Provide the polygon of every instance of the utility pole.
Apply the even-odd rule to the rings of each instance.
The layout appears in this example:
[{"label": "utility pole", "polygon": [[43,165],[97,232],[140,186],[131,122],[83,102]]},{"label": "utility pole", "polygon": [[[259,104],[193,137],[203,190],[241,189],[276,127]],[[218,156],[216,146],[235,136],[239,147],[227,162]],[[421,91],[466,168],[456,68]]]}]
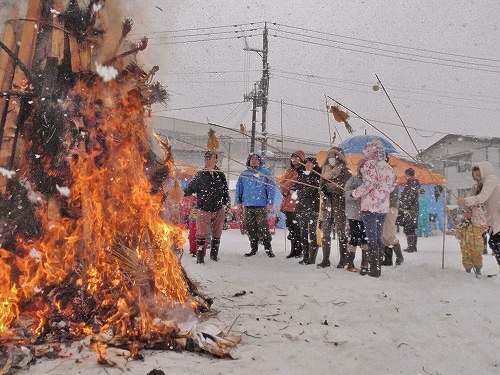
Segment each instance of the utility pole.
[{"label": "utility pole", "polygon": [[268,55],[268,36],[267,23],[265,23],[263,35],[263,55],[262,53],[263,67],[260,88],[262,95],[261,103],[262,107],[262,114],[261,121],[262,133],[265,137],[262,143],[262,147],[261,149],[264,155],[266,150],[267,144],[267,133],[266,129],[268,97],[269,83],[269,66],[267,61]]},{"label": "utility pole", "polygon": [[256,117],[257,99],[256,84],[254,85],[253,96],[252,119],[251,138],[251,144],[250,151],[252,154],[255,150],[255,142],[256,122]]},{"label": "utility pole", "polygon": [[267,110],[268,102],[269,80],[269,65],[267,60],[268,58],[268,36],[267,23],[265,23],[263,34],[263,48],[261,49],[250,48],[245,40],[245,51],[257,52],[262,58],[262,76],[259,82],[255,84],[252,93],[244,95],[244,100],[247,101],[253,100],[252,119],[251,152],[254,152],[255,144],[256,111],[257,107],[262,107],[261,120],[261,130],[264,137],[261,144],[261,149],[264,154],[267,147]]}]

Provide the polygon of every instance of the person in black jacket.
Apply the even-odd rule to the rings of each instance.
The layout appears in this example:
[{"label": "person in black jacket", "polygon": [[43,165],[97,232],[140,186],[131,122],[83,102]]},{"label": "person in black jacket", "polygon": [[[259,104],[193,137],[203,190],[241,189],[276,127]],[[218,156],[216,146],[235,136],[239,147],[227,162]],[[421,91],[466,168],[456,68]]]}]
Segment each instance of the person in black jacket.
[{"label": "person in black jacket", "polygon": [[396,220],[396,224],[403,227],[403,231],[406,236],[408,247],[402,251],[409,252],[417,252],[417,235],[416,231],[418,224],[419,198],[420,184],[419,180],[415,178],[415,172],[413,168],[409,168],[405,170],[405,176],[407,179],[407,183],[404,188],[401,195],[398,216]]},{"label": "person in black jacket", "polygon": [[317,235],[317,225],[319,213],[320,200],[319,189],[319,185],[321,170],[315,157],[306,157],[304,163],[305,169],[301,170],[296,182],[292,185],[291,189],[296,198],[297,203],[295,208],[295,212],[299,223],[301,246],[303,253],[303,259],[298,263],[306,265],[315,263],[318,250]]},{"label": "person in black jacket", "polygon": [[205,169],[196,173],[192,180],[184,190],[184,196],[196,194],[197,198],[197,207],[199,210],[197,217],[196,244],[197,248],[197,263],[204,264],[204,253],[206,244],[210,234],[212,239],[211,242],[210,259],[214,261],[218,261],[218,254],[220,242],[225,216],[226,207],[230,202],[228,185],[225,175],[217,166],[218,156],[216,152],[210,151],[205,152]]}]

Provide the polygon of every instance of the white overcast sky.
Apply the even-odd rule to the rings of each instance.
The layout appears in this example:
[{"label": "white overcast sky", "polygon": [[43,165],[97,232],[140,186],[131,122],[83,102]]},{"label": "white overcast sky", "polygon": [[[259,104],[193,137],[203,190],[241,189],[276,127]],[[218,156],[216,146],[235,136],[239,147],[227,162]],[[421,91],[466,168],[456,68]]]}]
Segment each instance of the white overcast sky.
[{"label": "white overcast sky", "polygon": [[[243,96],[261,76],[262,61],[257,52],[244,52],[244,38],[236,38],[244,33],[251,48],[262,48],[262,24],[268,21],[270,78],[268,124],[268,132],[280,134],[282,126],[284,135],[329,142],[328,118],[325,109],[325,96],[330,96],[368,120],[391,139],[410,153],[415,154],[414,142],[418,149],[424,149],[448,133],[484,136],[499,136],[500,68],[499,29],[500,1],[486,0],[420,0],[416,1],[362,0],[336,1],[314,0],[301,1],[263,0],[247,1],[107,0],[106,6],[119,5],[125,8],[122,16],[117,11],[115,21],[131,15],[135,23],[132,37],[149,36],[150,44],[142,56],[146,66],[160,65],[156,79],[167,86],[172,98],[167,107],[156,107],[156,114],[203,122],[212,122],[234,128],[243,122],[249,130],[251,123],[251,102],[243,103]],[[383,91],[373,91],[372,87],[376,82],[375,73],[379,76],[409,130],[407,134]],[[358,134],[381,134],[351,113],[351,124]],[[350,135],[330,118],[331,129],[338,128],[337,143]]]}]

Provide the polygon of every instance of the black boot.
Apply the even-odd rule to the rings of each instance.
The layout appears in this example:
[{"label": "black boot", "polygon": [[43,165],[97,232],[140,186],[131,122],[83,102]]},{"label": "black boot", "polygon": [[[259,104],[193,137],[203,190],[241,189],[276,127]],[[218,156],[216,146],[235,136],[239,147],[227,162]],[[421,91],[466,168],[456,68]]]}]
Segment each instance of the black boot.
[{"label": "black boot", "polygon": [[354,263],[356,252],[355,254],[356,248],[355,246],[350,246],[348,247],[347,258],[347,266],[346,270],[350,272],[358,272],[359,270],[355,267]]},{"label": "black boot", "polygon": [[299,260],[299,264],[303,264],[307,265],[310,264],[309,261],[309,250],[310,249],[307,248],[303,249],[303,258],[300,262]]},{"label": "black boot", "polygon": [[286,257],[287,259],[294,258],[300,250],[300,246],[297,240],[293,239],[291,241],[291,251]]},{"label": "black boot", "polygon": [[269,243],[270,244],[265,244],[264,247],[265,251],[268,256],[268,257],[272,258],[276,256],[275,255],[272,250],[271,244]]},{"label": "black boot", "polygon": [[393,250],[396,256],[395,265],[398,266],[402,264],[404,260],[400,244],[399,242],[393,245]]},{"label": "black boot", "polygon": [[312,245],[310,246],[309,255],[309,264],[315,264],[316,260],[316,258],[318,250],[318,246],[316,245]]},{"label": "black boot", "polygon": [[368,255],[369,259],[369,276],[374,277],[381,277],[380,252],[383,251],[383,245],[376,244],[374,245],[369,245]]},{"label": "black boot", "polygon": [[418,239],[417,235],[414,235],[412,241],[412,248],[413,252],[417,252],[417,241]]},{"label": "black boot", "polygon": [[249,253],[245,253],[244,256],[247,257],[253,256],[257,253],[258,249],[258,241],[252,241],[250,242],[251,250]]},{"label": "black boot", "polygon": [[365,276],[368,272],[369,263],[368,250],[368,245],[362,245],[362,257],[361,264],[360,275]]},{"label": "black boot", "polygon": [[212,238],[211,244],[210,255],[210,259],[217,262],[219,260],[218,258],[218,254],[220,242],[220,238]]},{"label": "black boot", "polygon": [[329,266],[331,265],[330,262],[329,258],[330,256],[330,243],[323,242],[322,247],[323,256],[322,261],[316,266],[319,268],[331,267]]},{"label": "black boot", "polygon": [[384,258],[382,264],[384,266],[392,266],[393,264],[393,247],[388,246],[384,246]]},{"label": "black boot", "polygon": [[204,264],[204,256],[206,243],[206,239],[198,239],[196,240],[197,246],[197,254],[196,252],[197,260],[197,264]]},{"label": "black boot", "polygon": [[347,243],[340,241],[339,242],[339,247],[340,257],[338,265],[337,263],[337,268],[345,268],[345,267],[347,263]]},{"label": "black boot", "polygon": [[408,246],[408,248],[403,251],[410,253],[418,251],[417,250],[416,246],[417,242],[417,236],[415,235],[406,235],[407,242]]}]

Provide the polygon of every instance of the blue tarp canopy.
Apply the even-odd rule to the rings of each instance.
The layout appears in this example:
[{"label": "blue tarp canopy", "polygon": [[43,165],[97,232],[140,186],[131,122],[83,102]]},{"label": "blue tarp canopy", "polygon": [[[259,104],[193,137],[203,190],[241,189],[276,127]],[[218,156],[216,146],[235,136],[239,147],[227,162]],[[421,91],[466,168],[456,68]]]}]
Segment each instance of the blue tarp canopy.
[{"label": "blue tarp canopy", "polygon": [[397,153],[397,152],[393,145],[386,139],[379,136],[371,135],[357,135],[359,136],[354,136],[342,142],[339,146],[343,149],[345,154],[362,154],[364,146],[370,141],[375,140],[380,140],[384,144],[387,153],[392,154]]}]

